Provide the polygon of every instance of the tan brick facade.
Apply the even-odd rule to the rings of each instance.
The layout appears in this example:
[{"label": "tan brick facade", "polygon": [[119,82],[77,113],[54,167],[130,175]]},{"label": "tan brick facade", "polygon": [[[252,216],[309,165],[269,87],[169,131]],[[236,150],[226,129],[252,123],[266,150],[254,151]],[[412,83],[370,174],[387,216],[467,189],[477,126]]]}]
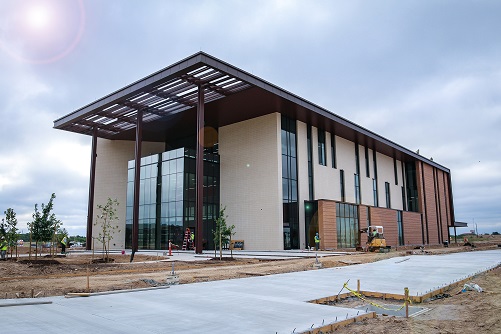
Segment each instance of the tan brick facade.
[{"label": "tan brick facade", "polygon": [[283,230],[280,129],[280,114],[275,113],[219,128],[220,180],[220,204],[226,208],[227,220],[228,225],[235,225],[235,232],[234,239],[240,239],[245,241],[245,248],[251,250],[276,250],[283,249]]}]

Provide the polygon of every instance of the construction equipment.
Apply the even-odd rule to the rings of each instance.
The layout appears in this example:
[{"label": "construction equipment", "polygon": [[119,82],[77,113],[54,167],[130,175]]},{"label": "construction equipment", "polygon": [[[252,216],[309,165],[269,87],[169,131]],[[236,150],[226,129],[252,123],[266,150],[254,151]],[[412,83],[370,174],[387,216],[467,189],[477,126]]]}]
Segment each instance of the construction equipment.
[{"label": "construction equipment", "polygon": [[366,250],[372,252],[376,251],[383,252],[389,252],[390,247],[386,245],[386,241],[384,237],[384,232],[383,226],[370,226],[366,229],[368,236],[368,240],[366,244]]}]

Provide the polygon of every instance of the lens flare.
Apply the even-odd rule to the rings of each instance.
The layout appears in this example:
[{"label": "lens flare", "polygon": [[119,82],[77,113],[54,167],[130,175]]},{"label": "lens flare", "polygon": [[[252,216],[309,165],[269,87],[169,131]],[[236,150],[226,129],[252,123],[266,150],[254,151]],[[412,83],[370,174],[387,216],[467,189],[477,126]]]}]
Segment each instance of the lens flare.
[{"label": "lens flare", "polygon": [[12,1],[7,9],[8,15],[0,32],[0,51],[4,51],[13,58],[19,61],[35,64],[45,64],[57,61],[71,53],[79,43],[84,31],[85,21],[85,14],[83,0],[31,0],[26,1]]}]

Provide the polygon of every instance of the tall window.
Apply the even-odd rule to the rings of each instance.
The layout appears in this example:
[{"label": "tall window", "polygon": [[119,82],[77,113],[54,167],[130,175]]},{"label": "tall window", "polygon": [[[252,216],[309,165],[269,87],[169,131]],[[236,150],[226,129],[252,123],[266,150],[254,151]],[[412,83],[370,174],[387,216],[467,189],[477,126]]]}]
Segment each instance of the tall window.
[{"label": "tall window", "polygon": [[355,152],[356,170],[356,174],[360,175],[360,164],[359,151],[359,147],[358,143],[355,143]]},{"label": "tall window", "polygon": [[401,188],[402,196],[402,200],[403,210],[406,211],[406,204],[405,193],[405,189],[403,185]]},{"label": "tall window", "polygon": [[313,175],[313,164],[312,151],[313,149],[311,135],[311,126],[307,126],[307,145],[308,167],[308,173],[309,195],[309,200],[313,200],[314,198]]},{"label": "tall window", "polygon": [[386,204],[386,208],[391,208],[391,199],[390,190],[390,186],[389,182],[385,182],[385,186]]},{"label": "tall window", "polygon": [[341,200],[343,202],[345,202],[345,185],[344,170],[340,170],[340,182]]},{"label": "tall window", "polygon": [[397,217],[398,235],[398,241],[400,246],[404,245],[404,237],[403,233],[404,233],[403,229],[402,212],[403,211],[397,211]]},{"label": "tall window", "polygon": [[296,120],[282,116],[281,121],[281,136],[282,158],[282,176],[283,198],[283,231],[284,249],[298,249],[299,247],[298,191],[297,184],[297,165]]},{"label": "tall window", "polygon": [[335,134],[333,133],[331,133],[331,148],[332,168],[337,168],[336,148]]},{"label": "tall window", "polygon": [[[156,243],[157,217],[158,219],[157,205],[159,196],[157,186],[159,174],[159,154],[141,158],[140,167],[140,179],[139,218],[139,223],[138,246],[142,249],[155,249]],[[132,228],[133,207],[134,187],[135,161],[129,161],[128,166],[128,184],[126,210],[126,234],[131,240]]]},{"label": "tall window", "polygon": [[325,143],[326,139],[325,131],[323,130],[318,129],[318,148],[319,164],[322,165],[326,166],[326,147]]},{"label": "tall window", "polygon": [[360,204],[361,202],[360,183],[359,174],[354,174],[355,193],[355,194],[355,196],[356,204]]},{"label": "tall window", "polygon": [[357,246],[359,242],[358,237],[359,226],[358,211],[356,205],[341,203],[336,203],[336,217],[337,239],[337,243],[338,248],[353,248]]},{"label": "tall window", "polygon": [[367,227],[370,227],[371,226],[370,211],[370,207],[368,206],[366,206],[366,210],[367,222]]},{"label": "tall window", "polygon": [[379,203],[378,202],[378,196],[377,181],[376,179],[372,179],[373,183],[373,190],[374,206],[377,207],[378,207]]},{"label": "tall window", "polygon": [[416,173],[416,167],[414,162],[405,163],[406,188],[407,202],[407,210],[409,211],[418,212],[418,193]]},{"label": "tall window", "polygon": [[366,173],[366,177],[370,178],[370,174],[369,159],[369,155],[368,148],[369,147],[365,146],[365,161]]},{"label": "tall window", "polygon": [[395,158],[393,158],[394,170],[395,185],[398,185],[398,176],[397,167],[397,163]]}]

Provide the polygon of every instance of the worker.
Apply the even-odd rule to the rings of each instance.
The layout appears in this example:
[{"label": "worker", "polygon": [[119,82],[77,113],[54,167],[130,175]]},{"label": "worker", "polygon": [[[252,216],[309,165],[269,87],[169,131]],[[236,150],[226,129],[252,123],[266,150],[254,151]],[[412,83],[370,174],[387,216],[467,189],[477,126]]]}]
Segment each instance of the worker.
[{"label": "worker", "polygon": [[61,254],[65,254],[65,251],[67,243],[67,237],[64,235],[61,241],[61,244],[62,250]]},{"label": "worker", "polygon": [[315,235],[315,238],[314,236],[316,250],[319,250],[320,246],[320,239],[318,231]]},{"label": "worker", "polygon": [[194,244],[195,236],[193,232],[191,232],[190,236],[190,240],[192,248],[194,247]]},{"label": "worker", "polygon": [[0,252],[1,260],[6,261],[6,253],[8,248],[8,244],[4,237],[2,236],[0,239]]},{"label": "worker", "polygon": [[378,234],[377,229],[374,229],[372,233],[372,237],[375,238],[376,238]]}]

